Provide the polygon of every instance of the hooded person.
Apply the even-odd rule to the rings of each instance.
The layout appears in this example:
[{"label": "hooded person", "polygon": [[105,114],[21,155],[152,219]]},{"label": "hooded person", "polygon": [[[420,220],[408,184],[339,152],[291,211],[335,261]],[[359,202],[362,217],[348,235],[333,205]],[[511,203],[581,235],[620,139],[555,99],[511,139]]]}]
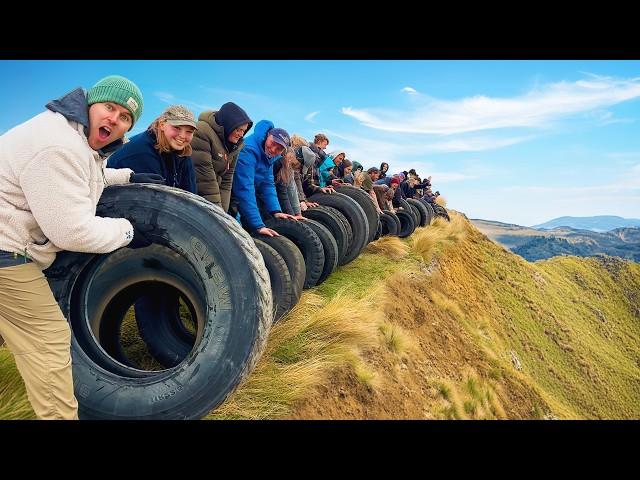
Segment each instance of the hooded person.
[{"label": "hooded person", "polygon": [[198,116],[197,130],[192,141],[192,158],[196,175],[197,193],[207,200],[219,206],[226,212],[229,208],[232,185],[237,159],[244,146],[244,134],[253,127],[253,122],[242,108],[232,102],[227,102],[216,111],[205,111]]},{"label": "hooded person", "polygon": [[319,175],[319,183],[320,187],[324,187],[330,185],[329,178],[335,168],[340,165],[346,156],[345,152],[336,150],[330,153],[328,157],[322,162],[318,169]]},{"label": "hooded person", "polygon": [[134,248],[152,244],[134,223],[125,218],[105,218],[96,216],[96,206],[105,186],[139,181],[157,183],[165,180],[156,175],[135,172],[127,168],[118,170],[104,167],[104,158],[141,117],[143,106],[142,93],[133,82],[121,76],[112,75],[101,79],[88,91],[78,88],[47,104],[45,111],[0,135],[0,225],[0,334],[13,354],[35,414],[40,419],[78,419],[78,405],[74,394],[70,348],[71,331],[42,271],[54,262],[57,252],[64,250],[91,253],[107,253],[125,246]]},{"label": "hooded person", "polygon": [[297,221],[292,215],[283,213],[278,200],[273,174],[273,165],[290,144],[289,134],[283,128],[275,128],[273,122],[266,120],[262,120],[256,124],[253,134],[246,138],[244,147],[238,156],[232,187],[230,213],[234,216],[239,212],[242,225],[248,231],[270,236],[278,236],[277,232],[265,226],[262,215],[271,215],[277,218],[292,219]]}]

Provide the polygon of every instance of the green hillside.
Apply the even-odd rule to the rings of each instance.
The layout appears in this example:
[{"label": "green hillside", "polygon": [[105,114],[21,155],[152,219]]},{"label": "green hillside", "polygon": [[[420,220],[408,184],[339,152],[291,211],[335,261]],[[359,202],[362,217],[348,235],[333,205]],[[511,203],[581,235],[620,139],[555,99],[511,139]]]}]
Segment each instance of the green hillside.
[{"label": "green hillside", "polygon": [[[461,419],[506,418],[613,419],[640,418],[640,264],[611,257],[582,258],[567,256],[531,263],[499,246],[477,230],[463,215],[452,212],[451,224],[441,220],[403,240],[387,237],[371,244],[357,260],[335,271],[323,285],[307,291],[293,311],[272,328],[266,352],[246,382],[224,404],[206,418],[376,418]],[[28,418],[23,391],[15,381],[12,358],[0,348],[0,418]]]}]

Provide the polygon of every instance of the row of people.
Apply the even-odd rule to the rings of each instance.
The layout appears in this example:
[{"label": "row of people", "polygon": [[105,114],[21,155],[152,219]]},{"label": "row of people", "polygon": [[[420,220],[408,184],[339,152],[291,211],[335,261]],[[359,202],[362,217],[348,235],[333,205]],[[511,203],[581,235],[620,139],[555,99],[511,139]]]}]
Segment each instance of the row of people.
[{"label": "row of people", "polygon": [[[179,105],[170,106],[141,133],[127,140],[125,136],[141,117],[144,103],[141,90],[129,79],[115,75],[102,78],[88,91],[79,88],[47,104],[44,112],[0,135],[0,257],[0,333],[13,353],[37,418],[77,419],[77,403],[73,390],[70,353],[70,329],[42,272],[54,262],[57,252],[63,250],[92,253],[107,253],[124,246],[139,248],[152,244],[131,218],[104,218],[95,216],[98,201],[105,186],[135,182],[162,184],[197,194],[234,216],[251,232],[272,236],[278,233],[265,226],[264,219],[270,216],[300,221],[304,210],[318,206],[307,199],[315,193],[332,194],[334,185],[343,184],[366,190],[379,210],[386,209],[399,193],[403,196],[430,195],[430,181],[421,182],[406,173],[388,178],[388,163],[365,170],[359,162],[348,160],[345,151],[325,152],[330,139],[319,133],[311,144],[264,119],[255,124],[242,108],[230,101],[215,111],[202,111],[197,120],[189,109]],[[136,314],[145,315],[145,309],[136,304]],[[178,300],[166,299],[168,309]]]}]

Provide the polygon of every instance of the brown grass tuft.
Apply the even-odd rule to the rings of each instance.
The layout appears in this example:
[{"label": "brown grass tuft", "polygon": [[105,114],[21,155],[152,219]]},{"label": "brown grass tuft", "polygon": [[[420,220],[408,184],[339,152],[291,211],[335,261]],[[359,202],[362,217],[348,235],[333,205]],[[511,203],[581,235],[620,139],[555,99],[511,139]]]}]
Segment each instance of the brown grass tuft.
[{"label": "brown grass tuft", "polygon": [[378,345],[378,325],[381,321],[379,313],[375,311],[373,300],[379,294],[379,290],[370,291],[364,298],[353,300],[341,290],[326,303],[319,295],[305,291],[300,301],[279,323],[272,327],[266,350],[253,372],[229,400],[206,418],[270,418],[285,415],[296,400],[301,398],[314,387],[326,381],[332,368],[349,363],[355,370],[357,377],[368,386],[376,386],[375,374],[367,369],[360,360],[359,353],[362,349]]},{"label": "brown grass tuft", "polygon": [[405,257],[409,251],[409,246],[398,237],[390,236],[386,236],[368,244],[365,250],[366,252],[376,254],[381,254],[395,260]]}]

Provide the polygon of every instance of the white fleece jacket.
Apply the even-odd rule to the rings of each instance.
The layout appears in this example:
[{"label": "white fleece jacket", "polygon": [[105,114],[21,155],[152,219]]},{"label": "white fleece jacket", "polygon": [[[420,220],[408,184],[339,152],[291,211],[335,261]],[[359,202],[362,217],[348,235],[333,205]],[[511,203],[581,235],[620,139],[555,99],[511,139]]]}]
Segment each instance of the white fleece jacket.
[{"label": "white fleece jacket", "polygon": [[93,253],[107,253],[128,244],[134,236],[131,223],[126,219],[96,217],[96,207],[105,185],[128,183],[132,169],[104,169],[99,154],[90,147],[81,124],[68,120],[63,115],[48,110],[0,135],[0,250],[26,254],[43,270],[53,263],[57,252],[63,250]]}]

